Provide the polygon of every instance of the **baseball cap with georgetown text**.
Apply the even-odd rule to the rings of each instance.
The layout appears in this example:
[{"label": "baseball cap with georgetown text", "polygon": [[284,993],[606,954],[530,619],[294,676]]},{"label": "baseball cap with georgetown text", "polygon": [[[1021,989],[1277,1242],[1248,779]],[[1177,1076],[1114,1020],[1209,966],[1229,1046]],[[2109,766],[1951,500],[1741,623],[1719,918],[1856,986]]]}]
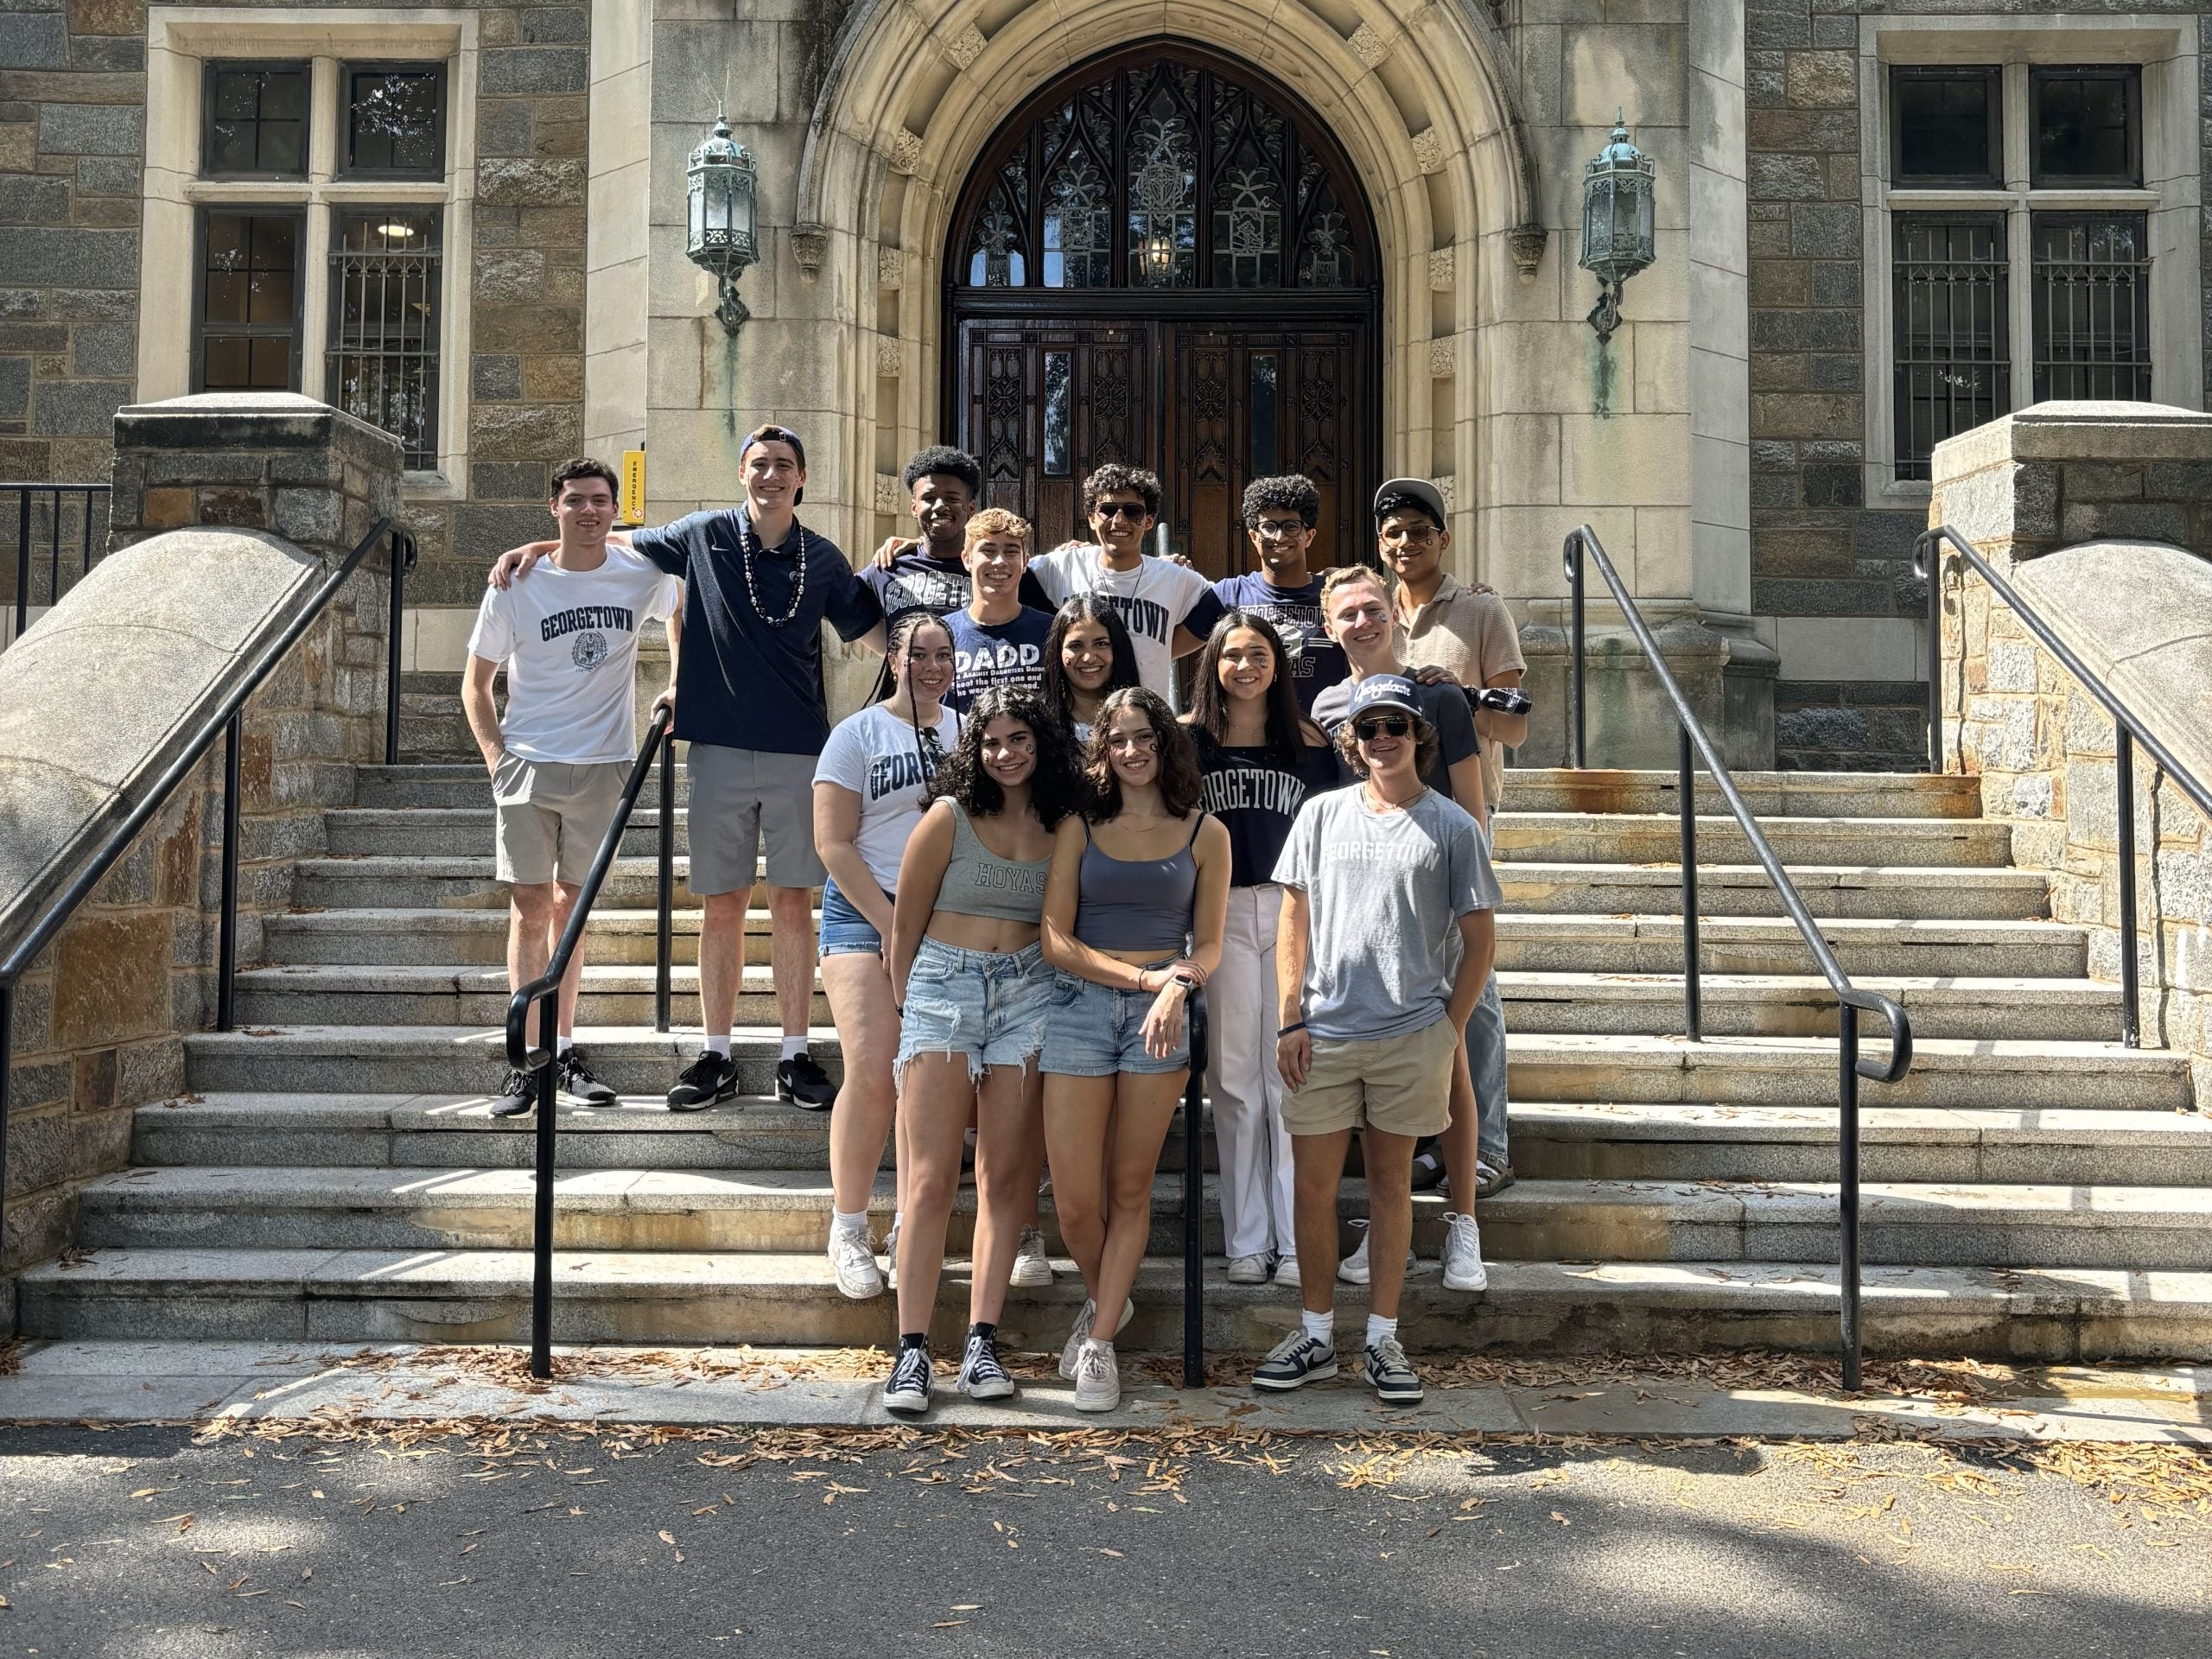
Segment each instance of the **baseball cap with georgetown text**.
[{"label": "baseball cap with georgetown text", "polygon": [[1414,684],[1409,678],[1395,673],[1367,676],[1357,683],[1348,702],[1347,718],[1354,721],[1378,708],[1396,709],[1419,716],[1421,713]]}]

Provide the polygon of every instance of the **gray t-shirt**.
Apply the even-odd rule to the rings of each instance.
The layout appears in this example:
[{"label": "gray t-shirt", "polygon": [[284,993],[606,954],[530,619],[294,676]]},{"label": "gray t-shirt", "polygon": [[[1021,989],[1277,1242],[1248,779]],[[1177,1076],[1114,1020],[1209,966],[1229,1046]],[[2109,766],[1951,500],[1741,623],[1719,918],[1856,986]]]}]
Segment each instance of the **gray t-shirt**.
[{"label": "gray t-shirt", "polygon": [[1306,892],[1310,921],[1302,1016],[1314,1036],[1326,1039],[1370,1040],[1417,1033],[1445,1017],[1463,951],[1457,918],[1468,912],[1497,908],[1502,899],[1482,833],[1469,813],[1432,788],[1403,810],[1379,813],[1368,806],[1364,787],[1356,786],[1308,798],[1294,822],[1273,875],[1275,881]]}]

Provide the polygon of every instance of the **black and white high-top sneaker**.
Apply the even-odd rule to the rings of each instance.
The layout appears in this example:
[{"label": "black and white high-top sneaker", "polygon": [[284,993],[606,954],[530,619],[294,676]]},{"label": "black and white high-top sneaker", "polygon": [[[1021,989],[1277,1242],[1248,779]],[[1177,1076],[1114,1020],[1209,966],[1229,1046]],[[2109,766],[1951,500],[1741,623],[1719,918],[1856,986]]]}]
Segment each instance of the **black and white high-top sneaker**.
[{"label": "black and white high-top sneaker", "polygon": [[902,1344],[894,1360],[893,1370],[885,1387],[882,1402],[888,1411],[916,1415],[926,1411],[930,1406],[933,1378],[931,1357],[926,1344]]},{"label": "black and white high-top sneaker", "polygon": [[997,1357],[994,1334],[971,1329],[966,1343],[962,1365],[955,1385],[957,1390],[977,1400],[1001,1400],[1013,1397],[1017,1387]]}]

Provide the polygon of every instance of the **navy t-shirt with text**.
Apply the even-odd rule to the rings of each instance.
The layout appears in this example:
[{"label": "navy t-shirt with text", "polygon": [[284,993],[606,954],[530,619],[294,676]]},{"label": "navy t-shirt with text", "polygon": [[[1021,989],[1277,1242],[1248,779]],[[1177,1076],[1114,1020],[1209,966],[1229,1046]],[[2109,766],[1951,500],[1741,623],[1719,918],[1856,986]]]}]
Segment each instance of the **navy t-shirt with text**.
[{"label": "navy t-shirt with text", "polygon": [[1295,588],[1279,588],[1262,571],[1225,577],[1213,584],[1214,593],[1224,607],[1243,608],[1264,617],[1275,628],[1294,658],[1288,671],[1301,711],[1310,715],[1317,695],[1344,679],[1350,671],[1341,648],[1327,636],[1322,624],[1319,576]]},{"label": "navy t-shirt with text", "polygon": [[971,581],[964,565],[957,559],[948,564],[939,563],[918,545],[895,556],[888,569],[871,564],[862,574],[862,579],[876,595],[887,619],[893,619],[912,609],[925,609],[939,615],[966,607],[970,599]]},{"label": "navy t-shirt with text", "polygon": [[998,684],[1034,689],[1042,677],[1044,643],[1053,621],[1051,614],[1024,606],[1006,623],[988,626],[977,623],[965,609],[945,617],[955,654],[955,683],[944,702],[963,714],[982,690]]},{"label": "navy t-shirt with text", "polygon": [[[633,550],[685,582],[674,735],[683,741],[770,753],[819,755],[830,730],[823,694],[820,626],[826,620],[848,642],[861,637],[882,620],[882,606],[833,542],[797,523],[779,547],[754,550],[752,575],[760,608],[748,589],[740,539],[742,508],[693,513],[671,524],[631,532]],[[804,592],[796,613],[779,626],[770,623],[791,611],[802,537],[806,556]]]}]

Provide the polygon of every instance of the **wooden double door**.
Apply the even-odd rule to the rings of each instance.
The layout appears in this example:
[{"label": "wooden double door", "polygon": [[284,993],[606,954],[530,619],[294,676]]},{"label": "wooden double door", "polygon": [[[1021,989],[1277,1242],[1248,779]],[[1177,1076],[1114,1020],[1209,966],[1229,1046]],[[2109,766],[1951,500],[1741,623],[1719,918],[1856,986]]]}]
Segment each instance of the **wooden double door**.
[{"label": "wooden double door", "polygon": [[1215,579],[1249,569],[1253,563],[1241,523],[1242,493],[1253,477],[1300,472],[1314,480],[1323,504],[1311,562],[1316,569],[1372,552],[1367,511],[1379,448],[1369,316],[1272,316],[1245,308],[1239,314],[1174,318],[958,316],[949,425],[983,467],[985,502],[1018,511],[1036,526],[1039,549],[1090,535],[1079,501],[1082,480],[1098,465],[1116,460],[1151,468],[1162,478],[1168,545]]}]

